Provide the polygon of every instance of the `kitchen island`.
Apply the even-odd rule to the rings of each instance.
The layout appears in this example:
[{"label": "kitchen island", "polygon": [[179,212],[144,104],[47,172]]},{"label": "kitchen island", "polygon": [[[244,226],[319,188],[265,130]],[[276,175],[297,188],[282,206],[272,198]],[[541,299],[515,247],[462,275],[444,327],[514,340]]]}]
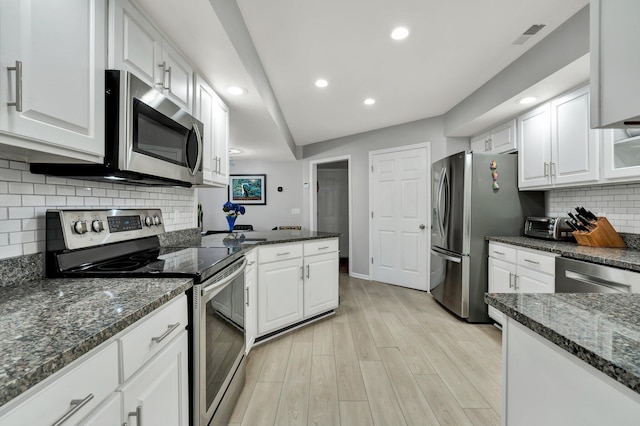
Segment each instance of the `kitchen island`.
[{"label": "kitchen island", "polygon": [[640,295],[632,294],[487,294],[484,302],[505,314],[507,319],[503,327],[503,423],[511,425],[528,424],[590,425],[614,424],[619,425],[636,425],[640,416]]}]

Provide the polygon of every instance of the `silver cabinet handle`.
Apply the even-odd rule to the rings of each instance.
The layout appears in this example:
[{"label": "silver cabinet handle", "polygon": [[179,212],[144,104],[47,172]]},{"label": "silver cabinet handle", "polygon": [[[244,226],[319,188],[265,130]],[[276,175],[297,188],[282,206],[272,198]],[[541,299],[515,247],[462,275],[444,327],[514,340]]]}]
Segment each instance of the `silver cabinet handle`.
[{"label": "silver cabinet handle", "polygon": [[166,89],[170,91],[171,91],[172,81],[171,83],[172,69],[170,65],[167,70],[168,77],[167,82],[168,80],[168,86],[164,87]]},{"label": "silver cabinet handle", "polygon": [[549,163],[545,162],[544,163],[544,177],[548,177],[549,175]]},{"label": "silver cabinet handle", "polygon": [[540,262],[531,260],[529,259],[524,259],[524,261],[530,263],[538,265],[540,264]]},{"label": "silver cabinet handle", "polygon": [[137,418],[137,426],[142,426],[142,407],[139,405],[138,405],[135,412],[129,412],[127,416],[127,418],[132,417],[132,416]]},{"label": "silver cabinet handle", "polygon": [[307,265],[307,272],[306,276],[308,280],[310,277],[310,265]]},{"label": "silver cabinet handle", "polygon": [[217,157],[217,168],[216,172],[219,174],[221,174],[221,157]]},{"label": "silver cabinet handle", "polygon": [[164,63],[158,65],[159,68],[162,68],[162,72],[161,76],[162,78],[160,83],[155,83],[156,86],[161,86],[161,87],[166,89],[165,85],[166,67],[166,62],[162,62]]},{"label": "silver cabinet handle", "polygon": [[557,176],[556,172],[556,164],[555,162],[551,162],[550,164],[550,168],[551,176]]},{"label": "silver cabinet handle", "polygon": [[519,290],[518,283],[519,276],[515,274],[514,275],[514,290],[517,291]]},{"label": "silver cabinet handle", "polygon": [[245,304],[248,308],[249,304],[249,289],[247,286],[245,289],[246,297]]},{"label": "silver cabinet handle", "polygon": [[495,250],[492,252],[499,255],[505,255],[505,254],[504,252],[500,252]]},{"label": "silver cabinet handle", "polygon": [[304,278],[304,266],[301,266],[300,268],[301,272],[300,279],[303,280]]},{"label": "silver cabinet handle", "polygon": [[52,426],[57,426],[61,425],[65,422],[84,406],[95,397],[93,394],[88,394],[85,398],[80,400],[76,399],[71,400],[70,405],[70,409],[60,418],[55,422],[54,422]]},{"label": "silver cabinet handle", "polygon": [[324,250],[329,248],[329,246],[322,246],[324,247],[319,247],[318,250]]},{"label": "silver cabinet handle", "polygon": [[8,106],[15,106],[17,112],[22,112],[22,61],[16,61],[14,67],[7,67],[8,71],[16,71],[15,101],[7,103]]},{"label": "silver cabinet handle", "polygon": [[511,273],[509,273],[509,288],[512,288],[513,287],[512,282],[512,278],[513,274]]},{"label": "silver cabinet handle", "polygon": [[292,253],[290,252],[284,252],[282,253],[277,253],[277,257],[278,256],[288,255]]},{"label": "silver cabinet handle", "polygon": [[154,337],[151,339],[153,343],[154,342],[159,343],[163,340],[173,331],[180,326],[180,322],[178,322],[178,323],[170,325],[168,325],[168,329],[161,335],[157,337]]}]

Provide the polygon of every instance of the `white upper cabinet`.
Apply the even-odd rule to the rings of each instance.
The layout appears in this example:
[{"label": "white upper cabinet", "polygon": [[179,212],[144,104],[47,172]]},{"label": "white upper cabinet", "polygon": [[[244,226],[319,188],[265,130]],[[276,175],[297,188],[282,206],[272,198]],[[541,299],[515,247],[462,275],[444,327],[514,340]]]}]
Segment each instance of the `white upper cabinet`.
[{"label": "white upper cabinet", "polygon": [[599,178],[599,133],[589,128],[589,87],[584,87],[555,99],[529,112],[518,118],[519,140],[519,189],[544,189],[593,182],[597,182]]},{"label": "white upper cabinet", "polygon": [[110,5],[109,67],[114,69],[127,70],[132,72],[148,84],[161,91],[169,98],[186,111],[191,112],[193,87],[193,67],[169,43],[138,10],[128,0],[114,0]]},{"label": "white upper cabinet", "polygon": [[505,153],[515,151],[517,148],[517,143],[516,120],[514,119],[483,133],[472,137],[471,140],[471,150],[476,152]]},{"label": "white upper cabinet", "polygon": [[14,152],[26,161],[47,161],[59,156],[100,163],[104,156],[104,73],[106,62],[106,2],[95,0],[61,0],[56,2],[15,0],[1,0],[0,5],[0,104],[0,151]]},{"label": "white upper cabinet", "polygon": [[195,91],[194,114],[204,125],[203,143],[204,147],[203,162],[203,184],[211,186],[228,186],[228,108],[205,80],[196,74],[195,81]]},{"label": "white upper cabinet", "polygon": [[640,125],[640,96],[637,96],[637,89],[640,85],[640,56],[636,51],[640,37],[640,27],[637,19],[640,14],[640,2],[636,0],[617,0],[613,1],[591,0],[590,5],[590,49],[592,100],[591,109],[591,126],[595,128],[610,127],[623,127],[631,124]]},{"label": "white upper cabinet", "polygon": [[586,86],[551,102],[551,132],[552,162],[551,173],[554,184],[561,185],[597,181],[599,177],[599,145],[598,141],[599,133],[591,129],[589,123],[589,87]]},{"label": "white upper cabinet", "polygon": [[603,176],[606,181],[635,181],[640,180],[640,131],[635,129],[610,129],[602,131],[603,145]]}]

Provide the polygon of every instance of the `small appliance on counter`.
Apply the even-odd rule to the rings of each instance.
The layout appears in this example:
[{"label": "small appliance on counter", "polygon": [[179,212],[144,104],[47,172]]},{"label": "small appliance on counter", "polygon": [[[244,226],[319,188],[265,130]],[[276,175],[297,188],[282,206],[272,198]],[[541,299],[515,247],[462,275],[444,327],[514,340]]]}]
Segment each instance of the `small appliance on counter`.
[{"label": "small appliance on counter", "polygon": [[551,240],[573,240],[573,230],[568,223],[570,219],[566,217],[557,218],[553,217],[526,217],[524,228],[524,233],[526,236]]}]

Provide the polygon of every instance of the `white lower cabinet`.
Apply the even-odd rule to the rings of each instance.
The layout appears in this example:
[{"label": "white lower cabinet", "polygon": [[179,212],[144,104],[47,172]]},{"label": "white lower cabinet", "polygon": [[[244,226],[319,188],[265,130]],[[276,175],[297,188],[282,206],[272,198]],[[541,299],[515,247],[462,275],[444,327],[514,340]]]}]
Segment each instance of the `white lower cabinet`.
[{"label": "white lower cabinet", "polygon": [[329,311],[338,306],[338,238],[332,239],[315,240],[310,242],[259,247],[258,256],[258,276],[257,285],[258,307],[258,336],[273,332],[310,317]]},{"label": "white lower cabinet", "polygon": [[[488,272],[488,293],[555,293],[555,258],[559,255],[500,243],[490,242],[489,247]],[[500,324],[504,323],[505,315],[489,305],[488,312],[490,317]]]},{"label": "white lower cabinet", "polygon": [[188,338],[186,330],[182,330],[168,345],[121,387],[123,397],[124,419],[128,426],[152,425],[157,426],[187,426],[189,417],[188,372]]},{"label": "white lower cabinet", "polygon": [[188,338],[186,329],[188,312],[186,295],[182,295],[133,324],[111,339],[86,354],[15,399],[0,408],[0,426],[53,424],[66,417],[64,424],[97,425],[113,426],[125,423],[129,426],[151,425],[187,426],[189,417],[188,372]]},{"label": "white lower cabinet", "polygon": [[245,313],[244,317],[246,354],[248,354],[254,344],[257,333],[257,275],[257,252],[255,249],[246,254],[247,265],[245,271]]}]

